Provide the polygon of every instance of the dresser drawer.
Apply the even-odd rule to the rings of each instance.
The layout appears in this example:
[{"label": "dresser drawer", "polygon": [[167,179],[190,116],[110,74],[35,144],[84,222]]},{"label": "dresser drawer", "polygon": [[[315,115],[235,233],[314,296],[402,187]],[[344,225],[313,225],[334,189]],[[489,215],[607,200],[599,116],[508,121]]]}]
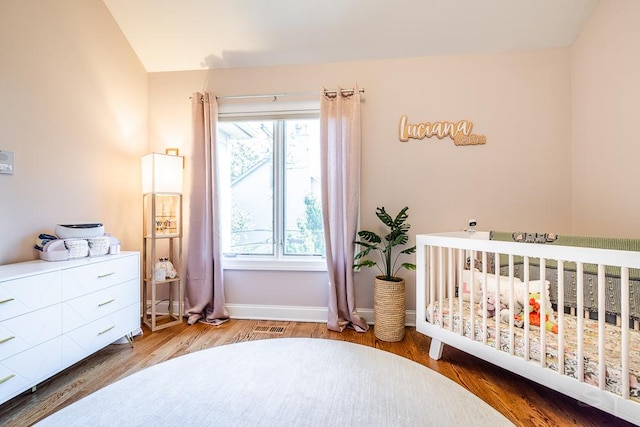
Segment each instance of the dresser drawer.
[{"label": "dresser drawer", "polygon": [[80,297],[65,301],[63,304],[63,330],[66,332],[77,328],[81,326],[127,307],[132,304],[140,302],[139,292],[140,284],[137,279],[91,293]]},{"label": "dresser drawer", "polygon": [[18,394],[26,389],[59,372],[62,368],[62,359],[61,355],[62,339],[58,337],[22,352],[1,361],[0,362],[0,401],[6,400]]},{"label": "dresser drawer", "polygon": [[72,364],[84,358],[88,355],[117,340],[140,327],[140,303],[137,302],[125,308],[94,321],[81,327],[66,333],[63,338],[63,359],[65,366]]},{"label": "dresser drawer", "polygon": [[60,303],[62,298],[61,272],[50,272],[52,273],[40,274],[9,281],[0,282],[0,321],[9,318],[20,315],[48,306]]},{"label": "dresser drawer", "polygon": [[128,256],[112,259],[106,259],[103,261],[93,263],[63,271],[63,280],[64,284],[63,293],[63,299],[67,300],[81,296],[131,280],[139,278],[140,265],[138,256]]},{"label": "dresser drawer", "polygon": [[19,394],[30,387],[31,383],[28,379],[18,375],[12,370],[4,366],[0,363],[0,402],[3,402]]},{"label": "dresser drawer", "polygon": [[58,336],[62,333],[62,314],[60,304],[49,307],[5,320],[0,323],[0,360],[8,358],[29,348],[50,340]]}]

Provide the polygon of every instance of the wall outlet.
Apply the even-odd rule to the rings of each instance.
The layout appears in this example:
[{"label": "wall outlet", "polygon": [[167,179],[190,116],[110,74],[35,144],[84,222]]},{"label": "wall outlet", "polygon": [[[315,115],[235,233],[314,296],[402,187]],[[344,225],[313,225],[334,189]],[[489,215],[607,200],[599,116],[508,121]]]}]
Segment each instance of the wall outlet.
[{"label": "wall outlet", "polygon": [[14,157],[13,152],[5,151],[0,150],[0,174],[6,174],[13,175],[14,171]]}]

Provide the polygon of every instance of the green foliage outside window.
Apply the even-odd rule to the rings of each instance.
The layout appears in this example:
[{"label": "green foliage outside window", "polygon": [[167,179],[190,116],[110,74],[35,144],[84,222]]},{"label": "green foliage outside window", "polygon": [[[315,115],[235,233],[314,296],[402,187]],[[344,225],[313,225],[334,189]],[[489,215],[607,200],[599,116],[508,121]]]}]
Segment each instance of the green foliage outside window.
[{"label": "green foliage outside window", "polygon": [[304,198],[305,212],[304,216],[298,219],[297,223],[298,229],[286,232],[288,235],[286,240],[287,246],[284,253],[290,254],[313,255],[319,255],[324,254],[325,249],[321,205],[313,195],[309,194]]}]

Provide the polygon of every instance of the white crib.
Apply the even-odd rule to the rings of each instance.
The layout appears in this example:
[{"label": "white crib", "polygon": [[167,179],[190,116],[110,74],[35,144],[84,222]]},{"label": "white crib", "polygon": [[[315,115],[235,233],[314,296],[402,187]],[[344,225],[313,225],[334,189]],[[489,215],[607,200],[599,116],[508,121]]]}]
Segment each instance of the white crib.
[{"label": "white crib", "polygon": [[[636,284],[631,287],[629,273],[640,270],[640,252],[630,251],[491,240],[489,232],[467,231],[446,233],[417,235],[416,312],[416,330],[432,338],[429,357],[439,360],[445,343],[631,422],[640,423],[640,333],[632,314],[636,312],[634,291]],[[524,324],[519,327],[515,317],[522,296],[530,303],[540,302],[537,313],[546,327],[533,326],[534,317],[523,315]],[[608,310],[607,299],[621,309],[618,316],[595,315],[585,316],[584,300],[596,301],[597,314]],[[502,300],[508,311],[492,317],[481,303],[492,297]],[[565,299],[567,285],[576,291],[574,308],[567,310]],[[610,295],[611,271],[616,271],[617,297]],[[547,280],[557,289],[555,303],[548,305],[549,294]],[[595,272],[589,278],[589,287],[585,283],[585,268]],[[550,278],[548,265],[558,274]],[[520,268],[522,279],[516,276],[516,268]],[[539,268],[531,273],[534,264]]]}]

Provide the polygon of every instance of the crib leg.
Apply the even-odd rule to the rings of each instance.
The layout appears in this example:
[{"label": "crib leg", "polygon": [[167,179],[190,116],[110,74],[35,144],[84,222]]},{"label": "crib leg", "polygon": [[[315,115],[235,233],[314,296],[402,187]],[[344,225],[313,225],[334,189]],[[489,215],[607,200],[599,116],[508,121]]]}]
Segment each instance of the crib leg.
[{"label": "crib leg", "polygon": [[433,338],[432,337],[429,352],[429,356],[431,359],[438,360],[442,357],[442,353],[444,345],[443,344],[440,340],[437,340]]}]

